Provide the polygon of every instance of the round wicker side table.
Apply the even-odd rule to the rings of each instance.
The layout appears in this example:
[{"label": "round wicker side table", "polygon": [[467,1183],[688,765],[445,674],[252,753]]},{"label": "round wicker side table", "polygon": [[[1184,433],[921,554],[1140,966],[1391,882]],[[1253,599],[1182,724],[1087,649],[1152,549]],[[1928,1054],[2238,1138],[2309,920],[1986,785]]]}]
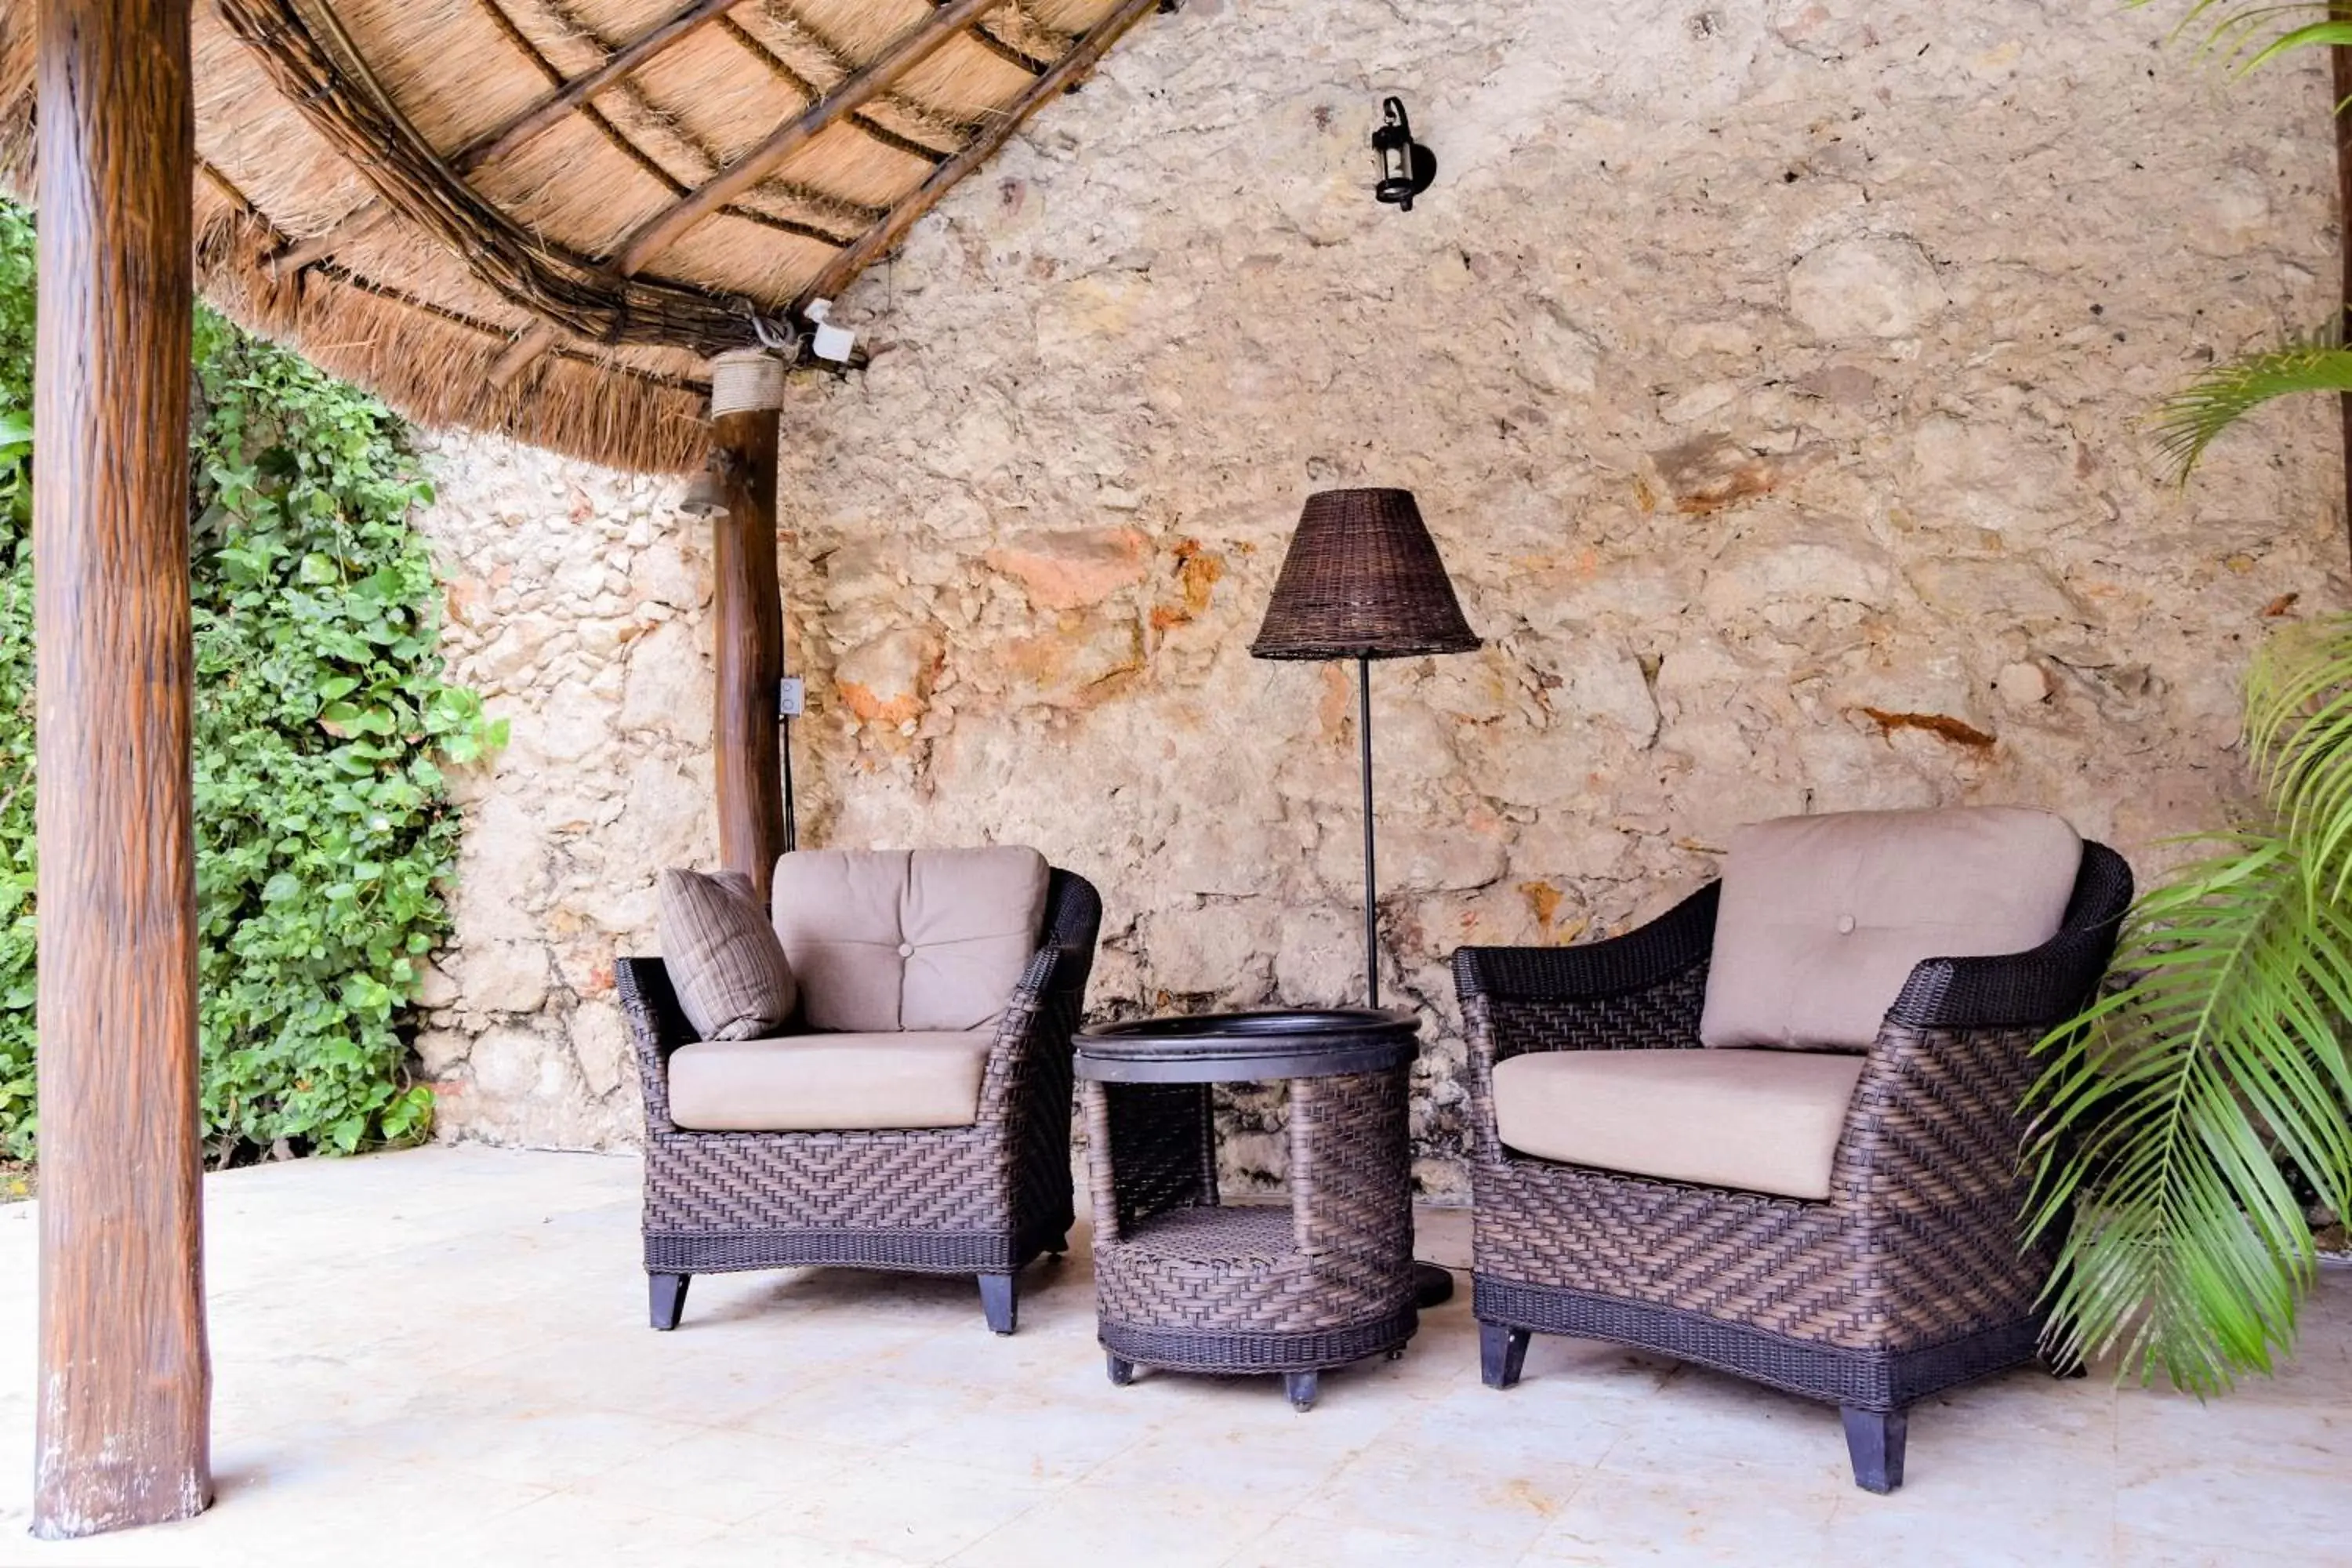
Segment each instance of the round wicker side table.
[{"label": "round wicker side table", "polygon": [[[1087,1133],[1099,1334],[1112,1383],[1127,1384],[1137,1366],[1214,1373],[1282,1373],[1293,1405],[1310,1409],[1322,1371],[1402,1348],[1417,1329],[1407,1113],[1408,1071],[1418,1047],[1414,1015],[1400,1010],[1344,1009],[1248,1013],[1152,1019],[1086,1030],[1076,1041]],[[1218,1195],[1212,1083],[1287,1080],[1290,1205],[1223,1205]]]}]

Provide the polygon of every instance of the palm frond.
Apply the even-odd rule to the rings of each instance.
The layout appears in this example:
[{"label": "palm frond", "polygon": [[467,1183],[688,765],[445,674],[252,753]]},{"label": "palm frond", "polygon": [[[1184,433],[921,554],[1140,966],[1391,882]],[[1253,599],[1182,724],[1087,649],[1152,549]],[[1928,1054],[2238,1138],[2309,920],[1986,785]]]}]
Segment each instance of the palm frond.
[{"label": "palm frond", "polygon": [[2226,1389],[2242,1371],[2268,1371],[2294,1342],[2296,1303],[2311,1280],[2315,1252],[2310,1225],[2286,1173],[2294,1170],[2338,1211],[2352,1196],[2352,1076],[2336,1026],[2352,1005],[2352,914],[2335,900],[2313,897],[2295,844],[2282,833],[2243,832],[2148,895],[2136,907],[2116,954],[2126,983],[2042,1043],[2044,1071],[2035,1089],[2037,1184],[2029,1219],[2032,1234],[2059,1237],[2059,1264],[2049,1292],[2053,1340],[2070,1355],[2121,1354],[2126,1373],[2204,1393]]},{"label": "palm frond", "polygon": [[2244,74],[2295,50],[2352,44],[2352,21],[2331,19],[2290,29],[2243,59],[2239,66],[2240,74]]},{"label": "palm frond", "polygon": [[2259,781],[2284,832],[2295,846],[2314,896],[2341,900],[2352,889],[2352,616],[2338,616],[2281,630],[2258,651],[2248,678],[2246,734]]},{"label": "palm frond", "polygon": [[[2324,0],[2294,0],[2286,4],[2232,4],[2231,0],[2194,0],[2172,33],[2175,39],[2202,30],[2196,50],[2200,56],[2220,58],[2242,75],[2296,50],[2352,41],[2352,19],[2341,5]],[[2144,9],[2155,0],[2126,0],[2126,8]]]},{"label": "palm frond", "polygon": [[2151,422],[2158,447],[2172,466],[2176,480],[2185,482],[2209,447],[2221,433],[2260,405],[2282,396],[2308,392],[2352,392],[2352,351],[2342,347],[2334,331],[2325,331],[2305,340],[2249,353],[2212,367],[2160,405]]}]

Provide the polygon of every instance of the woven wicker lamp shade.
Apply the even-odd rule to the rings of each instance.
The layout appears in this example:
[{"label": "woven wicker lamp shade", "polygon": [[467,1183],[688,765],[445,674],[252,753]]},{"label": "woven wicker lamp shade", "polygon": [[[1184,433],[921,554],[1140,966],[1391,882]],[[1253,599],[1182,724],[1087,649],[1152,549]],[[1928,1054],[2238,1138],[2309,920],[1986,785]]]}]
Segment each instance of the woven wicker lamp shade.
[{"label": "woven wicker lamp shade", "polygon": [[1474,651],[1481,643],[1465,620],[1438,552],[1410,491],[1395,489],[1351,489],[1318,492],[1307,498],[1252,652],[1254,658],[1291,659],[1385,658]]}]

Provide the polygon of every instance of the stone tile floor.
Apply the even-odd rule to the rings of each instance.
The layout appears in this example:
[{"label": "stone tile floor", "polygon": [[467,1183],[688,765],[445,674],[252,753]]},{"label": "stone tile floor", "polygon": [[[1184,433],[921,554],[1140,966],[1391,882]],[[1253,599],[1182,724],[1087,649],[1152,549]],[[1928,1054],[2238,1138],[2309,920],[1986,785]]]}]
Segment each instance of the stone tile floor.
[{"label": "stone tile floor", "polygon": [[[1607,1347],[1538,1339],[1517,1391],[1483,1389],[1465,1300],[1432,1313],[1406,1357],[1328,1376],[1318,1409],[1295,1415],[1272,1383],[1146,1376],[1122,1391],[1103,1377],[1084,1255],[1029,1273],[1017,1338],[989,1337],[970,1284],[841,1271],[699,1279],[676,1334],[649,1331],[635,1251],[636,1165],[628,1159],[440,1147],[368,1159],[258,1167],[209,1184],[218,1506],[194,1522],[71,1543],[26,1537],[36,1218],[27,1204],[0,1208],[0,1564],[559,1563],[1148,1565],[1821,1563],[2221,1565],[2352,1563],[2352,1276],[2324,1280],[2298,1366],[2217,1404],[2021,1372],[1929,1403],[1913,1413],[1909,1485],[1888,1500],[1853,1489],[1832,1413],[1724,1378]],[[1465,1215],[1429,1215],[1424,1255],[1463,1261]]]}]

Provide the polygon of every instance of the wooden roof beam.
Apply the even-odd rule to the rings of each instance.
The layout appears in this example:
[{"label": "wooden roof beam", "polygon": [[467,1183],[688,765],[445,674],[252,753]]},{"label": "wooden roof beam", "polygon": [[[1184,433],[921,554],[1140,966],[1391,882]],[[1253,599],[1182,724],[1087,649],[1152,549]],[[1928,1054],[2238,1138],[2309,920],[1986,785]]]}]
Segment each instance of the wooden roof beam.
[{"label": "wooden roof beam", "polygon": [[361,204],[319,235],[290,243],[270,258],[273,266],[285,273],[298,273],[376,229],[394,216],[390,207],[380,200],[371,199]]},{"label": "wooden roof beam", "polygon": [[[628,136],[598,104],[583,100],[573,105],[579,114],[617,150],[670,192],[672,199],[684,195],[690,188]],[[552,89],[563,89],[567,79],[530,38],[513,21],[498,0],[484,0],[484,10],[517,50],[536,65]],[[739,206],[726,209],[732,216],[767,227],[816,240],[837,248],[851,242],[816,224]],[[721,29],[743,37],[732,18],[721,14],[715,18]],[[718,161],[689,135],[685,139],[714,164]],[[816,97],[813,89],[805,89],[803,96]],[[454,176],[464,174],[452,165]],[[730,5],[740,5],[743,0],[730,0]]]},{"label": "wooden roof beam", "polygon": [[509,152],[574,110],[597,92],[669,49],[708,24],[717,20],[743,0],[696,0],[613,52],[601,66],[564,82],[499,127],[482,134],[452,155],[450,165],[465,174]]},{"label": "wooden roof beam", "polygon": [[882,221],[834,259],[795,300],[794,312],[803,314],[812,300],[835,296],[877,258],[896,246],[912,226],[959,182],[998,153],[1040,108],[1090,72],[1123,34],[1148,12],[1164,5],[1166,0],[1122,0],[1116,9],[1087,31],[996,121],[957,154],[940,163],[922,184],[898,203]]},{"label": "wooden roof beam", "polygon": [[555,345],[555,329],[544,320],[531,321],[494,361],[488,375],[490,385],[503,392],[521,373]]},{"label": "wooden roof beam", "polygon": [[821,99],[697,189],[645,223],[625,241],[612,265],[619,276],[633,276],[676,239],[723,205],[748,191],[819,134],[885,90],[887,86],[959,35],[1001,0],[947,0],[934,14],[907,32],[884,53],[854,72]]},{"label": "wooden roof beam", "polygon": [[971,30],[974,40],[996,57],[1034,76],[1041,76],[1051,68],[1051,62],[1030,54],[987,26],[977,26]]},{"label": "wooden roof beam", "polygon": [[[720,24],[730,38],[772,74],[776,75],[804,99],[813,101],[824,96],[821,90],[762,40],[730,16]],[[932,164],[948,156],[961,143],[962,132],[940,138],[953,143],[944,151],[884,126],[861,110],[848,115],[848,122],[877,142]],[[980,38],[982,29],[974,27],[972,37]],[[844,74],[855,66],[844,63]]]}]

